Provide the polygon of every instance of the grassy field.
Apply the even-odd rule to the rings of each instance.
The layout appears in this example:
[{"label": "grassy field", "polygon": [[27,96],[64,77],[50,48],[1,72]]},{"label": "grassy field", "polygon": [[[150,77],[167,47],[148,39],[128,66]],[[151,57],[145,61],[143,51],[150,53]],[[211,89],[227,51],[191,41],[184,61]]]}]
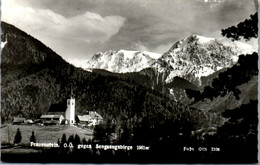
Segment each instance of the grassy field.
[{"label": "grassy field", "polygon": [[92,138],[93,132],[92,130],[79,128],[75,126],[71,126],[57,125],[50,126],[30,125],[19,125],[5,124],[7,125],[2,125],[1,132],[1,143],[4,144],[8,143],[8,142],[12,143],[14,142],[14,138],[17,130],[19,127],[22,137],[21,145],[22,144],[26,145],[30,143],[30,139],[32,132],[33,131],[34,131],[37,143],[57,142],[58,140],[62,138],[63,133],[65,133],[67,138],[67,140],[70,135],[74,135],[77,133],[80,137],[82,140],[85,136],[86,139]]}]

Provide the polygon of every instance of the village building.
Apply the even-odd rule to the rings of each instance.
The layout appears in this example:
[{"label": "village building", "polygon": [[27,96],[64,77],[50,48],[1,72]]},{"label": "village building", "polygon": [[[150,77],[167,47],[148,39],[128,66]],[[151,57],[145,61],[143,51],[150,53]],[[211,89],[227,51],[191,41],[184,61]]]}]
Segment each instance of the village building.
[{"label": "village building", "polygon": [[44,124],[49,125],[57,124],[61,124],[64,119],[64,116],[62,115],[54,115],[46,114],[48,115],[43,115],[39,118],[42,119]]},{"label": "village building", "polygon": [[76,122],[80,125],[87,125],[89,126],[101,124],[103,121],[103,120],[102,116],[95,111],[86,111],[88,112],[84,115],[77,115],[76,120]]},{"label": "village building", "polygon": [[31,119],[27,119],[27,121],[26,119],[24,123],[27,124],[34,124],[33,120]]},{"label": "village building", "polygon": [[76,119],[76,123],[77,121],[78,125],[87,126],[89,123],[91,119],[92,118],[88,115],[77,115]]},{"label": "village building", "polygon": [[18,117],[14,117],[13,122],[13,124],[23,124],[25,122],[25,118]]},{"label": "village building", "polygon": [[94,124],[92,125],[97,125],[103,122],[103,120],[102,116],[95,111],[88,111],[88,114],[91,118],[90,122]]},{"label": "village building", "polygon": [[69,98],[71,99],[67,99],[67,102],[63,102],[56,104],[52,104],[49,109],[47,113],[47,114],[42,115],[40,118],[43,122],[43,124],[67,124],[71,125],[75,123],[75,98]]}]

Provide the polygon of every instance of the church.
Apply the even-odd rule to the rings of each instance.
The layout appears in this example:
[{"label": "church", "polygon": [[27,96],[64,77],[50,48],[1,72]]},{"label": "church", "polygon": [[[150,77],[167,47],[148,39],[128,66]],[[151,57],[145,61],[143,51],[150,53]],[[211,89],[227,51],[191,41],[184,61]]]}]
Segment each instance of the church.
[{"label": "church", "polygon": [[75,124],[75,98],[70,97],[72,98],[68,99],[67,98],[67,102],[63,102],[56,104],[52,104],[49,109],[47,113],[42,115],[40,118],[43,122],[43,124],[48,125],[52,125],[67,124],[71,125]]}]

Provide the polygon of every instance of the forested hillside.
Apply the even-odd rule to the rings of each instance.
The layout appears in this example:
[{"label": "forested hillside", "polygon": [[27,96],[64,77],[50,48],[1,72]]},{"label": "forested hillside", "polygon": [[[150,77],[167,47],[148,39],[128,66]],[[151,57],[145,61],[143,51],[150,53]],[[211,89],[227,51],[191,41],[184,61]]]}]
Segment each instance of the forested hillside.
[{"label": "forested hillside", "polygon": [[[73,94],[76,100],[76,115],[89,110],[96,110],[104,119],[103,124],[95,126],[93,143],[106,144],[146,145],[150,147],[149,156],[152,162],[176,162],[186,160],[193,162],[208,162],[212,161],[221,163],[221,159],[231,163],[242,162],[256,162],[257,120],[257,96],[258,54],[254,53],[250,55],[241,55],[235,65],[231,67],[204,78],[206,86],[198,91],[198,87],[180,77],[174,77],[172,82],[167,84],[159,81],[163,76],[157,74],[151,69],[146,69],[138,73],[116,74],[101,70],[94,70],[90,72],[75,67],[65,61],[57,54],[37,40],[13,26],[2,22],[2,38],[7,42],[1,53],[2,58],[1,67],[2,73],[1,98],[1,123],[7,123],[12,121],[14,117],[19,116],[27,118],[36,119],[48,110],[51,104],[63,102]],[[199,147],[204,146],[221,148],[221,152],[217,154],[197,152],[190,154],[182,151],[184,146]],[[175,98],[182,99],[184,94],[188,96],[188,101],[179,101]],[[140,160],[147,153],[143,151],[140,155]],[[234,27],[229,31],[233,33]],[[169,87],[173,91],[168,91]]]},{"label": "forested hillside", "polygon": [[[213,145],[220,146],[225,149],[221,157],[226,160],[232,160],[231,162],[257,162],[257,136],[258,132],[257,127],[259,121],[257,116],[258,114],[258,68],[258,53],[254,53],[249,55],[241,55],[236,65],[213,75],[205,80],[210,80],[207,87],[206,85],[201,92],[189,89],[186,90],[187,96],[194,100],[190,106],[205,111],[218,113],[227,120],[226,122],[215,130],[215,135],[207,134],[197,131],[195,132],[202,135],[205,142]],[[239,40],[243,38],[249,40],[254,37],[257,37],[258,28],[257,27],[257,12],[249,18],[235,26],[230,27],[221,31],[223,35],[234,40]]]},{"label": "forested hillside", "polygon": [[76,101],[76,113],[80,114],[88,110],[96,110],[104,117],[105,121],[109,123],[114,118],[117,123],[116,133],[121,129],[122,125],[127,123],[132,122],[132,126],[146,123],[151,129],[160,128],[165,122],[174,120],[184,115],[190,116],[189,118],[183,117],[182,123],[187,125],[186,120],[192,123],[191,126],[195,128],[208,123],[203,123],[193,124],[197,121],[196,116],[199,117],[200,112],[195,110],[190,111],[188,107],[176,102],[170,98],[156,91],[146,87],[137,82],[127,77],[99,74],[101,73],[91,73],[75,67],[67,63],[59,56],[37,40],[9,24],[2,22],[3,36],[7,36],[8,41],[2,52],[2,62],[1,66],[3,71],[2,82],[2,109],[1,114],[2,122],[8,122],[12,121],[13,117],[18,116],[35,119],[39,117],[42,113],[46,112],[51,104],[63,101],[69,97],[72,90]]}]

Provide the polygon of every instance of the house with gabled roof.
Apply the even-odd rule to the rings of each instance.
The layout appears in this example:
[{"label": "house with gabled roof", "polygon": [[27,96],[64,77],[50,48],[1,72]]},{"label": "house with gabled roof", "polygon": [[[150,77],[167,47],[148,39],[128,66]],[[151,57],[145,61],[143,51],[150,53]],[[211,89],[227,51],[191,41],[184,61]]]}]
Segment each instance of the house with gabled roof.
[{"label": "house with gabled roof", "polygon": [[76,118],[76,122],[80,125],[84,125],[82,126],[88,125],[90,120],[91,120],[91,117],[88,115],[77,115]]},{"label": "house with gabled roof", "polygon": [[43,115],[39,118],[44,121],[42,122],[47,125],[60,124],[61,124],[64,119],[64,116],[60,114],[61,115],[56,115],[46,114],[48,115]]},{"label": "house with gabled roof", "polygon": [[87,126],[93,125],[97,125],[103,122],[103,117],[95,111],[87,111],[85,115],[77,115],[76,120],[77,123],[81,125],[89,125]]},{"label": "house with gabled roof", "polygon": [[18,117],[14,117],[13,122],[13,124],[23,124],[25,122],[25,118]]}]

